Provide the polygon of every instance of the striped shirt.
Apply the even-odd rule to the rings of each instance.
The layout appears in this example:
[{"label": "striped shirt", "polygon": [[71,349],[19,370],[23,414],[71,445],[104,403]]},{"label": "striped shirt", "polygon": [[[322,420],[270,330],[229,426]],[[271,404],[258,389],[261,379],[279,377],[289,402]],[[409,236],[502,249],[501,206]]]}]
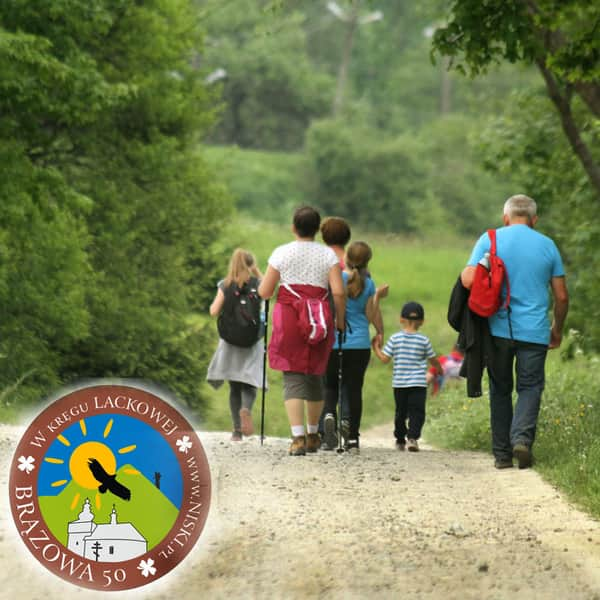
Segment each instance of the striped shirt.
[{"label": "striped shirt", "polygon": [[394,388],[419,387],[427,387],[426,379],[427,359],[435,357],[435,353],[428,338],[424,335],[417,332],[413,333],[408,333],[404,331],[399,331],[391,336],[383,348],[383,353],[392,359],[393,367],[393,373],[392,384]]}]

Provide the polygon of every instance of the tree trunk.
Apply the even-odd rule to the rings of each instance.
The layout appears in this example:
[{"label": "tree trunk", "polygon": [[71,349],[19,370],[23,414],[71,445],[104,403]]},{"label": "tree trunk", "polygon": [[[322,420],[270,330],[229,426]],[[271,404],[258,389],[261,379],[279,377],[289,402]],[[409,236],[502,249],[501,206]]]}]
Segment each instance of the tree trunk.
[{"label": "tree trunk", "polygon": [[553,75],[546,66],[545,62],[543,58],[537,58],[536,63],[545,81],[550,98],[555,105],[559,113],[563,130],[568,139],[573,150],[578,158],[596,190],[600,198],[600,167],[595,161],[585,142],[583,141],[571,110],[570,101],[562,94],[559,86]]}]

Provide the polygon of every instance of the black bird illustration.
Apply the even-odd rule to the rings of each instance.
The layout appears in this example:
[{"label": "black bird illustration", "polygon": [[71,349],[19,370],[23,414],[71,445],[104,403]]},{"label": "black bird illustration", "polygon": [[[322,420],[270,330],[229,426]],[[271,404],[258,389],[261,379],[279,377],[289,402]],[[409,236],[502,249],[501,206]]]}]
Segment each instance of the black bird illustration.
[{"label": "black bird illustration", "polygon": [[88,466],[94,477],[101,485],[98,487],[99,493],[105,493],[107,490],[111,492],[115,495],[125,500],[130,500],[131,496],[131,491],[120,483],[116,481],[116,474],[110,475],[106,472],[98,460],[94,458],[90,458],[88,461]]}]

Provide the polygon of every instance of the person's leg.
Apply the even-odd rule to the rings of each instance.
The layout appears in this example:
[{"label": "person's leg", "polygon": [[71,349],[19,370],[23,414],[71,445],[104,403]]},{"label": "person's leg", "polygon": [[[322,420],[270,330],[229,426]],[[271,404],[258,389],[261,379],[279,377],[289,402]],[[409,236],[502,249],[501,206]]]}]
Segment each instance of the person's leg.
[{"label": "person's leg", "polygon": [[[362,391],[365,373],[369,363],[370,357],[370,349],[358,349],[356,350],[348,350],[344,357],[344,377],[347,384],[348,398],[348,402],[350,414],[349,439],[358,441],[360,425],[362,414]],[[348,367],[346,370],[346,358],[348,358]]]},{"label": "person's leg", "polygon": [[257,388],[249,384],[243,383],[241,384],[241,407],[239,413],[242,433],[247,436],[252,435],[254,429],[253,426],[251,411],[256,398]]},{"label": "person's leg", "polygon": [[424,425],[426,413],[426,396],[427,388],[423,387],[406,388],[407,396],[408,429],[407,434],[408,439],[416,441],[420,438],[423,425]]},{"label": "person's leg", "polygon": [[492,436],[492,450],[496,461],[512,461],[512,447],[510,437],[510,432],[513,416],[512,394],[513,388],[513,376],[514,342],[509,339],[494,337],[492,341],[493,347],[493,353],[490,363],[487,368],[489,377],[490,391],[490,420]]},{"label": "person's leg", "polygon": [[539,344],[529,344],[517,341],[516,352],[516,380],[517,400],[510,434],[513,447],[519,444],[523,444],[530,449],[534,443],[539,412],[545,381],[545,363],[547,352],[547,347]]},{"label": "person's leg", "polygon": [[318,422],[324,406],[323,395],[323,377],[315,375],[307,375],[305,380],[306,386],[305,394],[306,402],[307,428],[306,445],[306,452],[315,452],[321,447],[321,440],[318,431]]},{"label": "person's leg", "polygon": [[257,394],[257,388],[249,384],[243,383],[242,386],[241,402],[242,408],[245,408],[251,411],[255,402]]},{"label": "person's leg", "polygon": [[339,362],[338,351],[334,349],[331,351],[328,362],[326,373],[324,377],[324,400],[325,398],[323,413],[325,415],[329,413],[336,415],[338,396],[338,366]]},{"label": "person's leg", "polygon": [[302,374],[291,372],[283,372],[283,381],[285,405],[292,436],[292,443],[289,450],[289,454],[294,455],[304,455],[306,450],[305,441],[304,412],[304,400],[301,398],[302,394]]},{"label": "person's leg", "polygon": [[398,444],[404,445],[406,442],[406,436],[407,430],[406,426],[407,412],[407,406],[405,388],[394,388],[395,410],[395,424],[394,435]]},{"label": "person's leg", "polygon": [[240,429],[240,422],[239,411],[241,407],[241,399],[242,395],[241,390],[241,383],[233,381],[229,381],[229,400],[231,416],[233,425],[233,429],[239,431]]}]

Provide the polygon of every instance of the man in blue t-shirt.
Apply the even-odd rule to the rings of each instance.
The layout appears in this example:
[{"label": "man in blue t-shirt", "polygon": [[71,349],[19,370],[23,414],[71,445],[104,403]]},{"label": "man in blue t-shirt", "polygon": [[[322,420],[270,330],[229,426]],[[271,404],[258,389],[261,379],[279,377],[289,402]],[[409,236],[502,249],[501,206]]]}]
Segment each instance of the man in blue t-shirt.
[{"label": "man in blue t-shirt", "polygon": [[[534,230],[537,219],[537,208],[534,200],[524,195],[516,195],[505,201],[503,218],[504,227],[497,230],[497,255],[505,262],[510,288],[510,307],[502,308],[488,319],[493,342],[493,354],[488,361],[492,439],[492,448],[497,468],[513,467],[512,457],[517,458],[519,469],[531,466],[533,459],[532,451],[545,377],[545,362],[547,350],[560,347],[563,327],[568,310],[568,296],[563,265],[558,249],[552,240]],[[486,231],[476,243],[469,260],[461,275],[462,284],[470,290],[477,264],[490,249],[490,240]],[[513,386],[513,363],[516,367],[517,401],[513,412],[512,396]],[[549,321],[549,289],[554,298],[553,321]]]}]

